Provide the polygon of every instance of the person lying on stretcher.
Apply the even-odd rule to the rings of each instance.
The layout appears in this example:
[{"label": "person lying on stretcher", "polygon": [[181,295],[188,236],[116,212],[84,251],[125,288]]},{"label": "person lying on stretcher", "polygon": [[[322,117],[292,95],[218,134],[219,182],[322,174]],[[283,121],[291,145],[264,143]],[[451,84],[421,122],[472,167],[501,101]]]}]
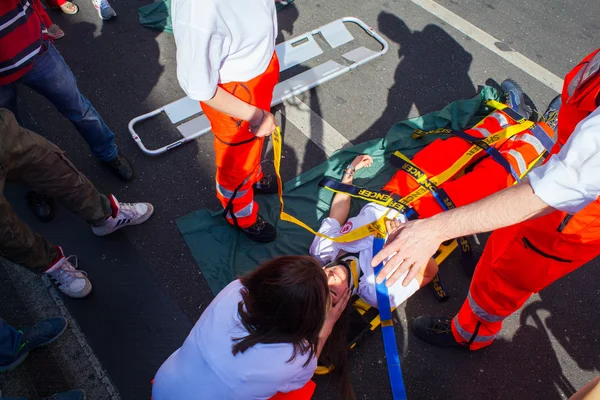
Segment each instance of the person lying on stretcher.
[{"label": "person lying on stretcher", "polygon": [[[369,236],[353,242],[341,243],[316,236],[310,248],[310,254],[322,263],[327,277],[332,301],[335,305],[348,288],[354,294],[358,294],[364,301],[372,306],[377,307],[374,270],[371,266],[373,237]],[[355,228],[374,222],[388,212],[387,217],[391,220],[386,223],[388,232],[394,230],[406,221],[406,217],[397,211],[374,203],[369,203],[363,207],[358,215],[348,219],[351,199],[350,195],[337,192],[333,199],[328,218],[322,221],[319,233],[332,237],[337,237],[349,232]],[[399,284],[389,288],[390,302],[390,307],[397,307],[421,287],[427,284],[437,274],[438,268],[437,263],[432,259],[427,265],[423,267],[415,279],[406,287]],[[354,172],[372,165],[372,158],[367,155],[358,155],[346,170],[342,182],[348,184],[352,183]]]},{"label": "person lying on stretcher", "polygon": [[[527,171],[554,143],[552,129],[542,120],[536,128],[527,129],[507,139],[496,142],[494,146],[506,161],[503,165],[483,151],[471,158],[464,168],[454,173],[451,178],[439,186],[457,207],[479,200],[513,184],[517,177],[522,177]],[[371,236],[351,242],[339,242],[315,236],[309,252],[322,263],[326,273],[333,303],[348,289],[357,294],[368,304],[377,308],[375,277],[371,263],[373,256]],[[406,216],[397,211],[375,203],[369,203],[363,207],[358,215],[348,219],[351,197],[344,193],[335,193],[328,218],[322,221],[319,233],[331,237],[338,237],[377,220],[385,214],[395,222],[388,223],[388,229],[396,229],[399,224],[406,222]],[[447,170],[472,147],[473,143],[455,135],[437,139],[416,154],[411,161],[431,178]],[[433,259],[423,267],[415,278],[407,282],[402,278],[389,288],[390,307],[397,307],[433,278],[439,268]],[[464,132],[471,136],[482,140],[518,123],[509,115],[516,116],[508,110],[503,111],[495,110],[476,126]],[[419,183],[403,169],[399,169],[381,191],[405,197],[420,187]],[[523,91],[512,80],[506,80],[502,85],[508,107],[526,119],[530,118],[530,111],[525,107]],[[428,217],[444,210],[433,194],[429,193],[410,204],[419,217]],[[353,183],[354,172],[372,164],[372,157],[360,154],[346,169],[341,183]]]}]

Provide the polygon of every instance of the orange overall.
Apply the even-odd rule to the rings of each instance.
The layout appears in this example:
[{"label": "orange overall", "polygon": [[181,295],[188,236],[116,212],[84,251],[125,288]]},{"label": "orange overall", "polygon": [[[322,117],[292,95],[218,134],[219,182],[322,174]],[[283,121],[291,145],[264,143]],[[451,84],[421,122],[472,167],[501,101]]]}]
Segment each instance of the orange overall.
[{"label": "orange overall", "polygon": [[[513,184],[515,180],[507,170],[483,151],[481,154],[472,159],[466,173],[458,174],[448,181],[439,186],[448,196],[457,207],[474,202],[501,190]],[[470,148],[472,144],[461,138],[453,136],[445,139],[437,139],[414,156],[412,162],[430,177],[437,175],[446,170]],[[543,145],[528,129],[497,145],[499,151],[507,160],[518,175],[522,175],[527,169],[544,151]],[[517,123],[501,111],[495,111],[489,115],[477,126],[464,132],[478,138],[483,138]],[[403,170],[399,170],[383,188],[383,190],[405,196],[418,188],[419,184],[414,178]],[[445,210],[431,194],[427,195],[412,203],[412,206],[421,218],[429,217]],[[550,128],[542,127],[548,135]]]},{"label": "orange overall", "polygon": [[[452,322],[452,331],[457,342],[468,344],[470,349],[475,350],[490,345],[501,329],[503,320],[522,306],[530,296],[594,258],[600,253],[600,203],[598,199],[573,216],[557,210],[545,216],[496,231],[491,235],[475,271],[468,296],[461,309]],[[566,76],[562,98],[562,105],[559,112],[558,136],[561,143],[565,143],[576,125],[600,105],[600,49],[587,57]]]},{"label": "orange overall", "polygon": [[310,400],[316,388],[314,381],[310,380],[305,386],[299,389],[286,393],[279,392],[274,396],[268,400]]},{"label": "orange overall", "polygon": [[[215,160],[217,169],[216,174],[216,194],[224,208],[231,207],[226,215],[229,222],[243,228],[247,228],[256,222],[258,210],[258,205],[254,200],[253,185],[263,177],[260,165],[264,138],[257,139],[251,131],[248,122],[239,120],[217,111],[200,101],[202,109],[210,122],[214,137]],[[279,79],[279,63],[275,52],[272,59],[264,73],[247,82],[230,82],[219,86],[243,101],[269,112],[274,88]]]}]

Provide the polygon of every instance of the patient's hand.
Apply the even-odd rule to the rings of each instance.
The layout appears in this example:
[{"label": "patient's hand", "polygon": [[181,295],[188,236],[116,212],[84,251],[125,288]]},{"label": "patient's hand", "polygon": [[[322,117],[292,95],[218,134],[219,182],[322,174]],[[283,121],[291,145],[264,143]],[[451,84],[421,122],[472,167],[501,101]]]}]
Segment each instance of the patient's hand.
[{"label": "patient's hand", "polygon": [[367,155],[360,155],[356,157],[355,158],[351,164],[355,169],[356,171],[359,170],[364,167],[369,167],[373,164],[373,160],[371,156]]},{"label": "patient's hand", "polygon": [[398,234],[400,231],[401,226],[402,227],[403,223],[396,219],[391,219],[385,221],[386,230],[388,234],[388,236],[387,240],[390,241],[394,240],[394,239]]}]

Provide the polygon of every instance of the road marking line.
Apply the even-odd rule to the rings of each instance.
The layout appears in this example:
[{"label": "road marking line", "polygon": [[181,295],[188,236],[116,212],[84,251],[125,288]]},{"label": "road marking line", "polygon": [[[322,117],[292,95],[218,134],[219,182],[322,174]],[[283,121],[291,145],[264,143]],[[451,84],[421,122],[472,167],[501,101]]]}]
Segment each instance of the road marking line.
[{"label": "road marking line", "polygon": [[411,0],[416,4],[458,30],[465,34],[504,59],[521,69],[558,93],[562,92],[563,83],[562,79],[538,64],[519,53],[513,50],[509,51],[505,51],[498,48],[496,44],[500,43],[506,46],[503,42],[499,40],[442,6],[431,0]]},{"label": "road marking line", "polygon": [[325,152],[328,157],[332,155],[335,151],[352,146],[351,142],[318,115],[312,109],[296,96],[295,96],[283,103],[284,107],[281,107],[281,111],[285,118],[294,125],[306,136]]}]

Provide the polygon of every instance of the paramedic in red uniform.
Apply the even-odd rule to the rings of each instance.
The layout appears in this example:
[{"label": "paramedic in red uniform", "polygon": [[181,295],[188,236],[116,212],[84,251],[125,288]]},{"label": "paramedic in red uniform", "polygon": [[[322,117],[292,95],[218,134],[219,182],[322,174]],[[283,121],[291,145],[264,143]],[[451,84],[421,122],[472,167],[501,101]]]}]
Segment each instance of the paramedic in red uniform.
[{"label": "paramedic in red uniform", "polygon": [[544,165],[533,170],[528,176],[528,180],[477,202],[425,219],[409,222],[372,261],[374,265],[396,252],[377,277],[381,279],[396,269],[386,284],[391,285],[406,271],[410,270],[403,282],[407,284],[437,249],[440,243],[448,239],[496,229],[490,238],[473,277],[468,296],[460,311],[454,318],[422,316],[414,321],[414,330],[417,336],[428,343],[443,346],[459,346],[475,350],[491,345],[501,329],[503,320],[522,306],[530,296],[589,261],[600,254],[600,174],[600,48],[588,56],[566,76],[562,94],[550,104],[550,109],[559,109],[557,126],[560,148]]},{"label": "paramedic in red uniform", "polygon": [[276,128],[275,117],[269,112],[273,90],[279,79],[279,65],[275,50],[277,27],[275,2],[271,0],[172,0],[173,29],[177,48],[177,74],[180,85],[190,98],[199,101],[204,112],[210,121],[214,138],[216,173],[216,194],[224,209],[227,221],[241,230],[251,239],[258,242],[270,242],[276,238],[276,230],[258,214],[258,205],[254,200],[254,193],[277,193],[277,183],[271,176],[263,175],[260,165],[264,137],[269,136]]}]

